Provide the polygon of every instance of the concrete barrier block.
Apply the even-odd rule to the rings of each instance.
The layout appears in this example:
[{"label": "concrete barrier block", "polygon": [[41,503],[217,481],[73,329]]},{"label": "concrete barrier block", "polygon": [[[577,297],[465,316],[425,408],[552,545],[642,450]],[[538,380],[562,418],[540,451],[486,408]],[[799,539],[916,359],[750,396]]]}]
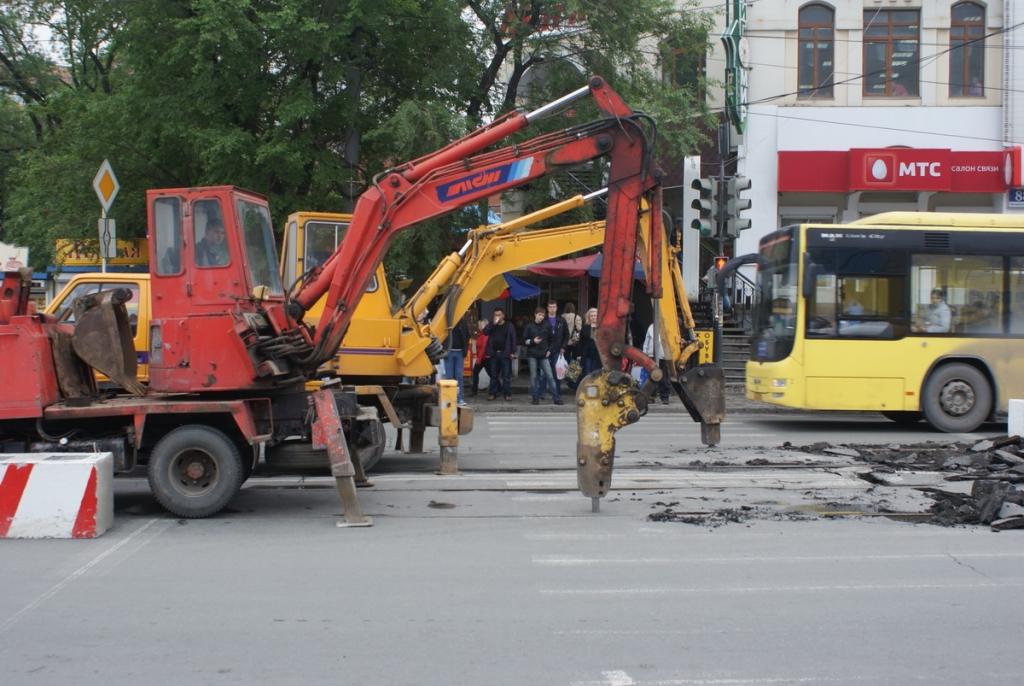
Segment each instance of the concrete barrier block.
[{"label": "concrete barrier block", "polygon": [[113,455],[109,453],[36,453],[0,454],[0,538],[93,538],[102,535],[113,523]]},{"label": "concrete barrier block", "polygon": [[1009,399],[1008,416],[1008,434],[1013,435],[1024,436],[1024,399]]}]

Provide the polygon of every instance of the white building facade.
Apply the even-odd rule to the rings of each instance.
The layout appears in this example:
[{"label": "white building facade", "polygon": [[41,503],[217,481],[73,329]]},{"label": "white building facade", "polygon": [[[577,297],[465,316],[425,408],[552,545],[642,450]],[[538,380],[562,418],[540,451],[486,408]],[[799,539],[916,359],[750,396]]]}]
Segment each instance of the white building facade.
[{"label": "white building facade", "polygon": [[[1024,85],[1017,76],[1024,17],[1024,0],[884,0],[840,1],[759,0],[748,2],[746,40],[749,47],[749,107],[745,132],[739,139],[737,172],[751,179],[752,227],[737,240],[736,255],[755,251],[759,239],[780,226],[805,221],[843,222],[884,211],[901,210],[991,212],[1015,212],[1013,188],[1021,186],[1019,141],[1024,135]],[[709,57],[709,76],[716,77],[717,51]]]}]

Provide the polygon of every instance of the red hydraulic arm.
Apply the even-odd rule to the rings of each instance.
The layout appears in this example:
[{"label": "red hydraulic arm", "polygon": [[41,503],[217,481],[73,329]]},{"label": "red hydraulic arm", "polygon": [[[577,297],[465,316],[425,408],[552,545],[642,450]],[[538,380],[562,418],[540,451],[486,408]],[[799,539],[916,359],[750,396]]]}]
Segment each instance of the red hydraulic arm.
[{"label": "red hydraulic arm", "polygon": [[[601,301],[615,304],[602,311],[598,343],[603,359],[622,357],[637,240],[640,199],[657,185],[644,121],[646,116],[633,111],[601,77],[591,77],[589,85],[529,113],[513,112],[436,152],[383,173],[359,199],[346,237],[334,255],[309,277],[292,298],[292,315],[310,308],[325,292],[327,296],[324,312],[310,341],[314,349],[299,362],[308,368],[317,366],[333,356],[344,335],[355,305],[394,236],[403,229],[551,173],[604,156],[610,157],[609,204],[605,242],[606,252],[601,281]],[[538,136],[522,143],[487,152],[482,150],[590,93],[603,117],[583,125]]]}]

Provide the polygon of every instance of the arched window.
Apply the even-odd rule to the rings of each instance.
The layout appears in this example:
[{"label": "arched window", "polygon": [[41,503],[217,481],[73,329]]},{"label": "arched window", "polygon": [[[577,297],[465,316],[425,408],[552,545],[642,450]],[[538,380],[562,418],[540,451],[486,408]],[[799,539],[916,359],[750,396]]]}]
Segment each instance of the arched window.
[{"label": "arched window", "polygon": [[799,10],[798,87],[800,98],[833,98],[834,66],[834,11],[824,4],[809,4]]},{"label": "arched window", "polygon": [[949,95],[955,97],[984,97],[984,56],[985,8],[977,2],[960,2],[952,7],[950,33],[950,58]]}]

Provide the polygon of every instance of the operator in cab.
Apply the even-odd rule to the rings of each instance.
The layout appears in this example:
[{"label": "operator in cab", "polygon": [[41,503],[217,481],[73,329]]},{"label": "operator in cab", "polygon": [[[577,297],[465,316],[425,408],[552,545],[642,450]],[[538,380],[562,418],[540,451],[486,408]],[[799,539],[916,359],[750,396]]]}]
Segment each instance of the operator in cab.
[{"label": "operator in cab", "polygon": [[212,219],[207,222],[205,234],[196,244],[195,248],[197,265],[203,267],[223,266],[229,263],[224,224],[218,219]]}]

